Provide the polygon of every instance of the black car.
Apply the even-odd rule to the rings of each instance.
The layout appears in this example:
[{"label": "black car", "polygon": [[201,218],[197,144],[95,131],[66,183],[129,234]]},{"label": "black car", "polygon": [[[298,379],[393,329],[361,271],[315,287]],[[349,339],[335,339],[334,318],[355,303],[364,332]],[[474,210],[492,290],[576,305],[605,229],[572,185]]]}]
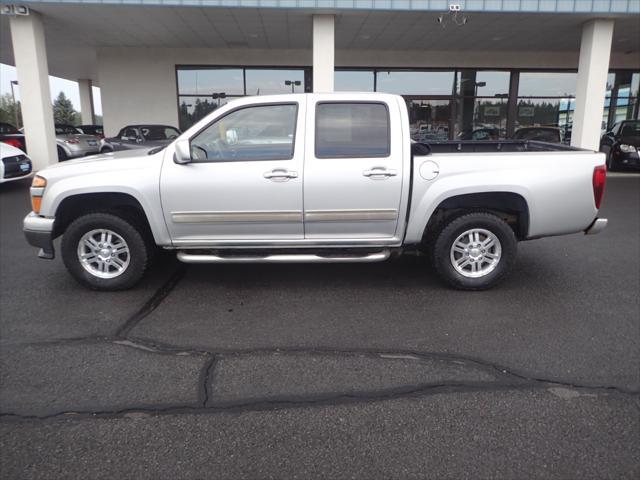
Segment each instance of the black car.
[{"label": "black car", "polygon": [[26,143],[24,134],[18,131],[13,125],[6,123],[0,123],[0,142],[2,142],[13,146],[14,147],[18,148],[24,152],[26,152]]},{"label": "black car", "polygon": [[101,125],[81,125],[76,128],[81,129],[82,133],[97,136],[101,138],[104,138],[104,133],[103,126]]},{"label": "black car", "polygon": [[101,153],[122,150],[148,148],[158,147],[167,145],[177,138],[181,133],[177,128],[170,126],[149,124],[151,125],[130,125],[122,128],[116,137],[105,138],[100,149]]},{"label": "black car", "polygon": [[612,171],[622,169],[640,169],[640,159],[639,155],[640,141],[640,120],[626,120],[617,123],[602,136],[600,143],[600,151],[607,155],[607,168]]},{"label": "black car", "polygon": [[518,140],[528,140],[552,143],[562,143],[562,137],[560,129],[556,127],[523,127],[516,130],[511,139]]}]

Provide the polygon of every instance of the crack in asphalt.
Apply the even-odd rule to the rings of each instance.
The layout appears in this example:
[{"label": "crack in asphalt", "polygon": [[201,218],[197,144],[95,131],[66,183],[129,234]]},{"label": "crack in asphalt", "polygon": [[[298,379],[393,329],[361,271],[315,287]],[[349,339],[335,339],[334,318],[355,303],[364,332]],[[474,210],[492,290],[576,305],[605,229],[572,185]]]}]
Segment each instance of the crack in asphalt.
[{"label": "crack in asphalt", "polygon": [[[198,382],[199,396],[198,406],[190,405],[176,405],[149,407],[135,406],[114,410],[84,411],[66,411],[43,415],[25,415],[8,412],[0,412],[0,421],[44,420],[70,418],[107,418],[132,416],[189,414],[253,411],[320,406],[333,406],[350,403],[373,402],[446,393],[487,392],[506,390],[548,389],[557,386],[598,393],[616,393],[640,398],[640,391],[607,385],[587,384],[559,379],[538,377],[516,371],[486,360],[460,354],[396,349],[390,350],[370,348],[338,349],[327,347],[306,348],[302,347],[232,349],[211,349],[199,347],[180,347],[130,335],[131,331],[166,299],[185,275],[188,266],[180,265],[164,284],[160,286],[147,302],[124,322],[117,330],[114,336],[88,336],[29,343],[22,345],[39,346],[97,343],[110,343],[140,350],[153,354],[183,356],[205,355],[209,357],[201,369]],[[345,356],[366,356],[383,360],[439,361],[474,367],[502,378],[504,382],[475,382],[471,381],[430,383],[402,386],[386,389],[345,393],[341,392],[307,395],[285,395],[241,401],[213,402],[211,389],[215,367],[220,357],[235,357],[261,354],[317,355]]]},{"label": "crack in asphalt", "polygon": [[179,405],[154,407],[130,407],[114,410],[67,411],[44,415],[25,415],[13,413],[0,413],[0,420],[7,422],[17,421],[106,418],[119,418],[184,414],[213,414],[230,412],[235,413],[278,410],[294,408],[329,407],[360,403],[369,403],[407,398],[421,398],[432,395],[440,394],[486,392],[544,390],[550,388],[550,385],[538,385],[522,383],[489,384],[481,382],[441,382],[406,386],[383,390],[304,396],[288,396],[272,397],[247,401],[214,403],[207,406]]},{"label": "crack in asphalt", "polygon": [[155,310],[173,290],[184,276],[188,267],[184,264],[180,264],[169,278],[154,294],[141,308],[128,318],[125,322],[117,331],[115,336],[125,338],[135,326]]}]

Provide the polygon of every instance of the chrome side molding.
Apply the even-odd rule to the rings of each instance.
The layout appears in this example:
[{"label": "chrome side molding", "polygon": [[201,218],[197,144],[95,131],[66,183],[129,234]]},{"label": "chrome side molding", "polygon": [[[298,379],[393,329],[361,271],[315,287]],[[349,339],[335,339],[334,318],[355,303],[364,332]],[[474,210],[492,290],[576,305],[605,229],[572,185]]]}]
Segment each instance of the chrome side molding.
[{"label": "chrome side molding", "polygon": [[387,248],[378,252],[364,254],[362,255],[331,255],[309,254],[275,254],[260,256],[248,256],[236,255],[224,256],[212,254],[202,254],[190,253],[187,251],[178,251],[177,256],[178,260],[185,263],[223,263],[227,264],[232,263],[362,263],[379,262],[388,259],[391,253]]}]

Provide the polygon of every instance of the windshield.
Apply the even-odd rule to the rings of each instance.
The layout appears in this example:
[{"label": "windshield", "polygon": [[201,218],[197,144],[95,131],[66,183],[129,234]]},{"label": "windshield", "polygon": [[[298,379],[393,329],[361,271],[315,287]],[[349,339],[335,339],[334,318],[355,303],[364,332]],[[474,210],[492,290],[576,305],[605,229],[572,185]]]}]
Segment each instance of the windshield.
[{"label": "windshield", "polygon": [[76,134],[82,133],[80,130],[70,125],[55,125],[55,130],[57,135]]},{"label": "windshield", "polygon": [[3,134],[18,134],[19,132],[16,128],[9,124],[5,123],[0,123],[0,133]]},{"label": "windshield", "polygon": [[620,137],[640,137],[640,121],[633,121],[629,122],[623,122]]},{"label": "windshield", "polygon": [[140,131],[146,140],[154,141],[155,140],[172,140],[178,137],[180,133],[177,129],[172,127],[158,126],[141,126]]}]

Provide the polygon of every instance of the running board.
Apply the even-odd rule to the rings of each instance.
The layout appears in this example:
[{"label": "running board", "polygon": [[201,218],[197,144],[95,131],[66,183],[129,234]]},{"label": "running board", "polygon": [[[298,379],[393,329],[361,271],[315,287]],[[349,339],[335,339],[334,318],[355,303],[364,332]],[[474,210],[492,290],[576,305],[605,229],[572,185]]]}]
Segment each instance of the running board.
[{"label": "running board", "polygon": [[313,254],[274,254],[262,256],[245,256],[237,255],[223,256],[211,254],[193,254],[186,251],[178,251],[177,258],[182,262],[191,264],[204,263],[313,263],[363,263],[384,261],[390,257],[391,251],[386,249],[378,252],[361,255],[327,255],[325,256]]}]

